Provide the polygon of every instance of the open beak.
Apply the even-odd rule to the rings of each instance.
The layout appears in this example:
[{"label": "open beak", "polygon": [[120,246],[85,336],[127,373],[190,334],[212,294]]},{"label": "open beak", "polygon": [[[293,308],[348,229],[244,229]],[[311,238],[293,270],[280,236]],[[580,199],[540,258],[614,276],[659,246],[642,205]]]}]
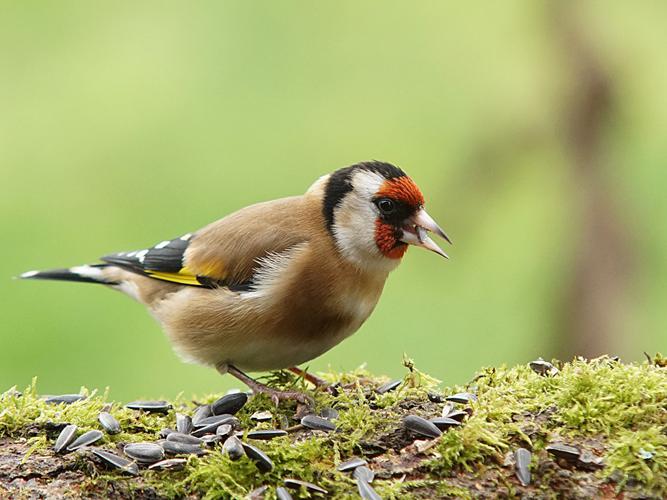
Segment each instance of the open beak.
[{"label": "open beak", "polygon": [[448,243],[452,244],[449,238],[433,219],[424,209],[420,209],[416,214],[407,219],[403,227],[403,235],[401,239],[404,243],[422,247],[432,251],[446,258],[449,258],[447,254],[428,236],[427,232],[432,232],[445,239]]}]

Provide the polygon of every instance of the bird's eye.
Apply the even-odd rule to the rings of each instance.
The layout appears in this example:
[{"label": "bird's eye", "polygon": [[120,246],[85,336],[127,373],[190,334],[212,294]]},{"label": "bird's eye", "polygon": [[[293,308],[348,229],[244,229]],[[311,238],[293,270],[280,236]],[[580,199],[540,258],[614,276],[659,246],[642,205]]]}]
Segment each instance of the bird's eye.
[{"label": "bird's eye", "polygon": [[395,203],[391,199],[383,198],[377,201],[377,205],[380,211],[384,215],[389,215],[393,213],[396,209]]}]

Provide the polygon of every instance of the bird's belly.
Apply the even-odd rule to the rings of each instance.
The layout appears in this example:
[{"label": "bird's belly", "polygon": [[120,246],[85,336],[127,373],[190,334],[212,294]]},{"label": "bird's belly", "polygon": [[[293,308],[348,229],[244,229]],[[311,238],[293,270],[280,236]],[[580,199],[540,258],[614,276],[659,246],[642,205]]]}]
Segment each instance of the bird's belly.
[{"label": "bird's belly", "polygon": [[[351,294],[345,295],[333,310],[325,308],[320,304],[313,304],[300,311],[284,316],[282,321],[271,324],[267,331],[258,330],[255,335],[246,335],[244,344],[238,347],[232,352],[225,352],[230,364],[247,371],[264,371],[287,368],[307,362],[325,353],[346,338],[356,332],[371,313],[377,302],[377,297],[360,297]],[[300,317],[300,321],[293,321],[288,318]]]},{"label": "bird's belly", "polygon": [[347,334],[333,335],[307,341],[294,341],[288,336],[275,336],[271,338],[253,339],[248,339],[248,342],[234,353],[229,352],[225,353],[229,363],[244,371],[267,371],[281,369],[302,364],[311,360],[321,355],[333,347],[353,332]]},{"label": "bird's belly", "polygon": [[[220,295],[218,315],[207,309],[201,311],[191,306],[178,315],[178,322],[171,321],[165,317],[160,318],[176,350],[185,360],[212,366],[231,364],[244,371],[265,371],[286,368],[304,363],[321,355],[355,332],[371,313],[377,301],[377,297],[363,298],[351,294],[333,308],[309,301],[297,315],[294,311],[287,311],[288,305],[267,310],[256,303],[240,300],[238,296]],[[173,307],[164,309],[168,312],[173,311]]]}]

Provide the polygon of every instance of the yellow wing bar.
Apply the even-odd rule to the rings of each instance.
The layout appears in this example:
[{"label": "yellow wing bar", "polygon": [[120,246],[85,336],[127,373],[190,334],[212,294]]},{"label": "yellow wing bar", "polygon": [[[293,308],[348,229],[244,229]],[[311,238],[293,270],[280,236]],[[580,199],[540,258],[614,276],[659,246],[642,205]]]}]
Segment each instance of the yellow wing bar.
[{"label": "yellow wing bar", "polygon": [[194,275],[185,267],[176,273],[170,272],[164,272],[148,270],[145,271],[149,277],[165,281],[194,286],[203,286],[203,284],[199,282],[198,277]]}]

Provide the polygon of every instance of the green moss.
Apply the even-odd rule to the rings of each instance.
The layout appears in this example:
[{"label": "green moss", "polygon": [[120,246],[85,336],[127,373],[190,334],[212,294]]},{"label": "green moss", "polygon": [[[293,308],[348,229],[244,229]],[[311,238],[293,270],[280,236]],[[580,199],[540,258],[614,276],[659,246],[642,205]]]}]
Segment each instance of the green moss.
[{"label": "green moss", "polygon": [[444,433],[436,450],[442,455],[432,462],[433,470],[444,472],[457,468],[461,468],[470,471],[478,464],[484,462],[486,458],[497,454],[507,449],[506,439],[507,437],[502,426],[491,426],[480,418],[472,418],[462,429]]},{"label": "green moss", "polygon": [[[111,472],[98,473],[88,465],[86,491],[96,491],[113,481],[139,497],[148,491],[170,499],[190,494],[212,499],[242,497],[261,485],[270,485],[268,499],[287,476],[310,481],[327,489],[334,498],[357,498],[356,485],[350,475],[337,472],[334,467],[342,461],[373,447],[387,463],[373,467],[381,473],[372,486],[385,498],[470,497],[468,489],[480,476],[514,496],[520,489],[510,469],[502,467],[504,454],[521,446],[533,450],[534,475],[544,461],[554,462],[543,450],[548,442],[560,440],[585,448],[595,442],[605,459],[605,469],[595,474],[588,473],[591,480],[615,482],[618,489],[637,488],[659,497],[667,494],[667,370],[656,363],[622,364],[605,357],[590,361],[580,360],[558,364],[559,374],[541,377],[526,366],[483,369],[467,387],[438,388],[438,381],[418,371],[410,360],[404,360],[406,375],[397,390],[380,395],[373,390],[385,382],[362,369],[346,374],[326,373],[322,377],[341,386],[337,396],[321,391],[312,392],[318,409],[333,407],[339,412],[336,433],[298,432],[271,441],[256,443],[274,461],[273,471],[261,474],[248,458],[233,462],[217,450],[200,457],[190,457],[184,470],[170,473],[143,471],[139,480]],[[30,437],[27,461],[32,453],[49,455],[54,436],[45,437],[50,425],[67,422],[76,424],[83,430],[100,427],[96,416],[104,407],[119,420],[124,432],[114,436],[106,435],[101,445],[111,449],[116,443],[156,439],[161,429],[174,426],[176,411],[191,413],[196,403],[179,399],[173,403],[175,409],[163,415],[133,411],[107,401],[107,396],[81,389],[88,399],[69,405],[48,405],[38,396],[34,381],[21,396],[10,390],[0,398],[0,437]],[[476,393],[479,400],[471,404],[472,415],[458,428],[448,430],[430,446],[416,452],[410,444],[415,440],[400,427],[403,416],[409,413],[435,417],[442,407],[436,396],[465,390]],[[244,428],[280,426],[296,409],[295,404],[283,403],[276,409],[268,398],[261,396],[253,398],[238,415]],[[308,390],[305,381],[286,372],[272,373],[267,381],[278,388]],[[534,477],[535,487],[547,492],[553,485],[553,467]],[[256,410],[271,410],[274,421],[257,425],[249,417]],[[194,398],[198,403],[214,401],[219,394]]]},{"label": "green moss", "polygon": [[657,426],[638,431],[621,431],[618,437],[613,441],[610,451],[607,456],[607,467],[604,473],[607,478],[619,478],[618,484],[619,490],[629,482],[636,482],[648,488],[650,493],[664,497],[667,493],[667,436],[664,431],[667,427],[663,426],[662,431]]},{"label": "green moss", "polygon": [[[447,432],[441,439],[436,451],[441,455],[431,462],[432,469],[442,474],[457,469],[471,470],[511,447],[525,446],[537,450],[542,449],[549,440],[598,438],[607,442],[608,450],[606,476],[615,471],[616,477],[638,481],[661,494],[667,493],[665,478],[667,467],[664,456],[667,418],[667,375],[665,369],[651,364],[622,364],[605,357],[591,361],[578,360],[560,365],[560,374],[553,376],[543,377],[524,366],[512,368],[486,369],[479,374],[472,385],[480,398],[473,408],[474,414],[461,429]],[[638,458],[638,451],[643,445],[655,450],[653,459],[648,461]]]}]

